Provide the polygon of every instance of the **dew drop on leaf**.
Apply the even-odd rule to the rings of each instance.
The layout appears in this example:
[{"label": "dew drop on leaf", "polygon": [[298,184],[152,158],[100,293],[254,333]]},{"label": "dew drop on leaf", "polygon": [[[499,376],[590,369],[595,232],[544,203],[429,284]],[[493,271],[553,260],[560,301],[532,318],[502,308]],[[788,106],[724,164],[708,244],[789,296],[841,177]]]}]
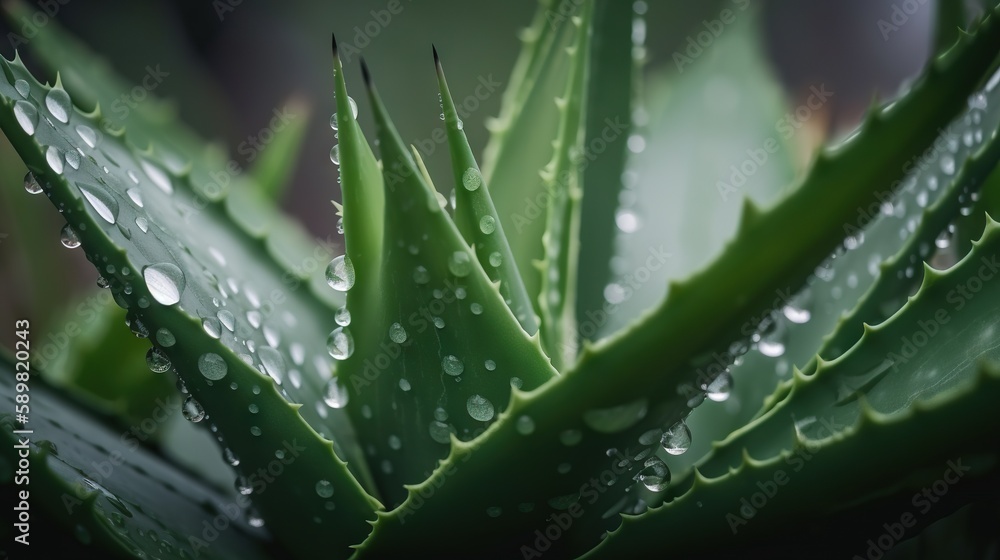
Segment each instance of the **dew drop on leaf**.
[{"label": "dew drop on leaf", "polygon": [[389,326],[389,336],[392,341],[400,344],[406,341],[407,337],[407,333],[400,323],[396,322]]},{"label": "dew drop on leaf", "polygon": [[185,419],[196,423],[201,421],[204,419],[205,415],[204,411],[200,403],[192,397],[189,396],[184,402],[182,406],[182,412]]},{"label": "dew drop on leaf", "polygon": [[33,173],[29,172],[24,176],[24,187],[26,191],[30,194],[39,194],[43,192],[43,190],[41,186],[35,177]]},{"label": "dew drop on leaf", "polygon": [[205,332],[214,339],[219,339],[221,335],[221,328],[220,321],[214,317],[210,317],[203,319],[202,326]]},{"label": "dew drop on leaf", "polygon": [[450,272],[457,277],[463,277],[468,276],[472,269],[472,265],[470,255],[464,251],[455,251],[449,259],[448,266]]},{"label": "dew drop on leaf", "polygon": [[21,79],[17,79],[14,84],[14,88],[21,97],[27,98],[30,93],[30,86],[27,81]]},{"label": "dew drop on leaf", "polygon": [[495,219],[491,215],[486,215],[481,218],[479,226],[481,232],[488,235],[493,233],[495,231],[496,227]]},{"label": "dew drop on leaf", "polygon": [[68,123],[71,104],[71,100],[66,90],[54,88],[47,93],[45,100],[46,107],[55,119],[62,123]]},{"label": "dew drop on leaf", "polygon": [[345,292],[349,290],[355,283],[355,271],[351,260],[344,254],[333,259],[328,266],[326,270],[326,279],[328,284],[335,290]]},{"label": "dew drop on leaf", "polygon": [[334,493],[334,488],[332,484],[327,480],[321,480],[316,483],[315,488],[317,495],[322,498],[330,498]]},{"label": "dew drop on leaf", "polygon": [[214,381],[224,378],[228,372],[228,367],[225,361],[220,355],[213,353],[205,353],[198,358],[198,366],[201,373],[206,379]]},{"label": "dew drop on leaf", "polygon": [[654,456],[649,458],[645,461],[643,470],[634,478],[646,487],[649,491],[656,492],[661,492],[667,489],[670,479],[670,472],[666,465],[659,457]]},{"label": "dew drop on leaf", "polygon": [[327,348],[330,355],[337,360],[346,360],[353,354],[354,348],[354,342],[353,337],[350,332],[346,327],[338,327],[331,332],[327,340]]},{"label": "dew drop on leaf", "polygon": [[340,384],[337,378],[333,378],[327,381],[324,393],[324,402],[331,408],[337,409],[342,408],[348,403],[349,397],[347,389]]},{"label": "dew drop on leaf", "polygon": [[60,150],[54,146],[49,146],[46,150],[46,161],[52,170],[58,174],[62,173],[64,168],[62,157]]},{"label": "dew drop on leaf", "polygon": [[25,133],[30,136],[34,134],[38,121],[38,114],[35,106],[26,101],[18,101],[15,103],[13,111],[17,122]]},{"label": "dew drop on leaf", "polygon": [[481,421],[489,421],[494,417],[495,411],[493,404],[488,400],[480,395],[476,394],[469,397],[467,401],[467,411],[473,419]]},{"label": "dew drop on leaf", "polygon": [[154,299],[162,305],[174,305],[180,301],[180,296],[184,289],[186,282],[184,274],[175,264],[165,262],[148,266],[143,269],[143,275],[147,288]]},{"label": "dew drop on leaf", "polygon": [[660,444],[666,452],[672,455],[680,455],[686,452],[690,446],[691,442],[691,432],[687,425],[683,422],[679,422],[663,433],[660,440]]},{"label": "dew drop on leaf", "polygon": [[[105,188],[95,185],[79,184],[80,191],[90,205],[100,216],[104,220],[110,224],[116,224],[119,211],[119,206],[117,201]],[[67,153],[66,159],[69,163],[71,156],[79,157],[74,153]]]},{"label": "dew drop on leaf", "polygon": [[713,401],[720,402],[727,400],[731,392],[732,386],[732,376],[727,370],[720,374],[710,383],[705,388],[707,397]]},{"label": "dew drop on leaf", "polygon": [[462,181],[464,188],[469,191],[476,191],[482,184],[482,177],[479,171],[474,168],[468,168],[463,174]]},{"label": "dew drop on leaf", "polygon": [[176,340],[173,334],[167,329],[160,327],[155,334],[156,341],[163,347],[170,347],[175,344]]},{"label": "dew drop on leaf", "polygon": [[455,376],[461,375],[464,370],[464,364],[460,359],[453,355],[446,355],[442,361],[442,368],[444,372],[450,375]]},{"label": "dew drop on leaf", "polygon": [[71,249],[79,247],[81,244],[76,232],[68,223],[61,229],[60,240],[63,246]]},{"label": "dew drop on leaf", "polygon": [[146,363],[149,369],[154,373],[164,373],[170,369],[171,363],[169,359],[163,351],[157,348],[153,347],[147,351],[146,358]]}]

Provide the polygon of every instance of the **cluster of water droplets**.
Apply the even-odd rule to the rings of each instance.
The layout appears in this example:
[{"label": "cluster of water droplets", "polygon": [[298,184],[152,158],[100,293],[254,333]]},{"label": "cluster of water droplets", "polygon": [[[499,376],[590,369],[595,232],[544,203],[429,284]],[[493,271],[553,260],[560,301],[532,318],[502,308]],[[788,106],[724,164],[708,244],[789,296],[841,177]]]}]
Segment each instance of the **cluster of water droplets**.
[{"label": "cluster of water droplets", "polygon": [[[340,155],[339,144],[334,144],[331,149],[330,154],[330,159],[333,164],[340,166]],[[330,116],[330,126],[335,132],[335,138],[339,138],[339,130],[338,115],[336,111]],[[358,113],[358,108],[356,103],[353,98],[349,97],[348,98],[349,105],[354,119],[357,119]]]}]

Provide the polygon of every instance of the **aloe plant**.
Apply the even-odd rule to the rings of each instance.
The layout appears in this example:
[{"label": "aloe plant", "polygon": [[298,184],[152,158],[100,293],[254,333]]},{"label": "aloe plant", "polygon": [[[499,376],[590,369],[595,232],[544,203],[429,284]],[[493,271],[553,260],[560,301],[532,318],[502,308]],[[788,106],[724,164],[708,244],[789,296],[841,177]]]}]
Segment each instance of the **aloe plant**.
[{"label": "aloe plant", "polygon": [[[711,76],[694,68],[668,78],[677,97],[661,108],[636,96],[643,59],[644,3],[543,0],[528,29],[487,148],[478,160],[446,78],[447,52],[433,51],[452,175],[432,178],[419,150],[403,142],[379,93],[380,61],[360,62],[364,84],[347,84],[339,44],[333,39],[334,148],[340,188],[330,185],[330,222],[342,221],[344,253],[331,240],[317,244],[275,208],[302,140],[303,125],[288,128],[253,173],[217,181],[227,160],[156,102],[122,114],[109,110],[126,84],[54,23],[41,29],[28,49],[59,77],[45,84],[16,57],[0,60],[0,127],[28,169],[23,188],[48,198],[66,220],[62,245],[82,248],[117,307],[100,307],[102,320],[55,362],[31,357],[31,321],[15,325],[21,342],[0,361],[5,445],[21,454],[4,455],[2,484],[22,493],[8,551],[48,554],[74,539],[90,558],[382,558],[423,551],[451,557],[620,557],[642,552],[690,557],[881,556],[914,545],[930,556],[957,542],[971,555],[995,550],[998,418],[992,409],[1000,392],[996,326],[1000,302],[1000,223],[995,222],[1000,154],[1000,6],[972,20],[958,3],[944,2],[935,36],[939,49],[920,78],[887,104],[873,106],[855,133],[815,152],[807,172],[797,174],[781,154],[745,190],[724,181],[668,189],[680,214],[705,211],[705,224],[678,214],[679,228],[699,235],[671,240],[688,264],[675,266],[653,227],[637,250],[613,226],[633,192],[629,142],[643,142],[641,112],[672,123]],[[611,261],[638,263],[631,280],[667,275],[666,296],[627,327],[614,330],[629,278],[618,278]],[[717,39],[734,75],[766,73],[752,22],[743,21]],[[783,114],[768,84],[744,91],[764,111]],[[726,237],[696,229],[734,218],[721,201],[739,200],[736,227]],[[145,372],[132,367],[131,335],[148,340]],[[365,137],[353,95],[367,98],[376,129]],[[209,439],[225,462],[188,452]],[[24,4],[5,7],[15,21],[32,13]],[[773,139],[759,153],[781,151]]]}]

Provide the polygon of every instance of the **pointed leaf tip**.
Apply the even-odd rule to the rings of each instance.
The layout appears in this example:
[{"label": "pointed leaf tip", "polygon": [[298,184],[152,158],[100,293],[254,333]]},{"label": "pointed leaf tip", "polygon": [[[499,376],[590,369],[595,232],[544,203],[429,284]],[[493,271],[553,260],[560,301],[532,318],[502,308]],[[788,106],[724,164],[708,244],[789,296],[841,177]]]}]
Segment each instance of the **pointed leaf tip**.
[{"label": "pointed leaf tip", "polygon": [[338,48],[335,33],[331,32],[331,40],[332,54],[334,58],[338,58]]},{"label": "pointed leaf tip", "polygon": [[369,69],[367,64],[363,57],[360,58],[360,63],[362,74],[363,79],[365,83],[366,87],[371,88],[371,77]]}]

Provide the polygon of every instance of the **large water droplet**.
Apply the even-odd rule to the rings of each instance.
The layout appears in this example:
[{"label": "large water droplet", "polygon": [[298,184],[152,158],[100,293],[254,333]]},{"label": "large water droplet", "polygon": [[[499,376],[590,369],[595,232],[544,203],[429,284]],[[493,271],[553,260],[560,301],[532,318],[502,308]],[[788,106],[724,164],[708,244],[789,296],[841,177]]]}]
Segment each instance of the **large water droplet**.
[{"label": "large water droplet", "polygon": [[79,247],[81,244],[76,232],[68,223],[61,229],[60,240],[63,246],[71,249]]},{"label": "large water droplet", "polygon": [[705,388],[707,397],[712,400],[718,402],[725,401],[729,397],[732,386],[732,375],[728,372],[722,372],[710,383]]},{"label": "large water droplet", "polygon": [[335,290],[345,292],[349,290],[355,283],[355,271],[352,262],[346,255],[342,255],[335,258],[331,261],[326,270],[326,279],[328,284]]},{"label": "large water droplet", "polygon": [[286,372],[286,366],[283,357],[279,351],[272,347],[268,346],[263,346],[258,349],[258,354],[267,373],[278,385],[282,384],[284,376]]},{"label": "large water droplet", "polygon": [[[80,190],[93,209],[100,215],[100,217],[110,224],[115,224],[118,216],[119,208],[117,200],[104,188],[99,186],[86,184],[78,184]],[[70,154],[66,154],[68,159]]]},{"label": "large water droplet", "polygon": [[349,394],[346,388],[342,386],[337,378],[333,378],[327,381],[324,394],[324,401],[330,408],[339,409],[345,407],[349,400]]},{"label": "large water droplet", "polygon": [[81,139],[91,148],[95,148],[97,141],[97,135],[95,131],[88,126],[80,124],[76,128],[76,130]]},{"label": "large water droplet", "polygon": [[351,322],[351,314],[349,310],[345,306],[338,309],[335,313],[334,318],[336,323],[341,326],[348,326]]},{"label": "large water droplet", "polygon": [[479,171],[474,168],[469,168],[463,173],[462,182],[466,190],[471,191],[477,190],[482,184],[482,177]]},{"label": "large water droplet", "polygon": [[472,271],[472,264],[470,255],[464,251],[455,251],[449,259],[448,265],[449,271],[457,277],[465,277]]},{"label": "large water droplet", "polygon": [[476,394],[470,397],[467,401],[467,411],[473,419],[481,421],[488,421],[492,419],[495,413],[494,405],[488,400],[480,395]]},{"label": "large water droplet", "polygon": [[453,376],[457,376],[462,374],[464,370],[464,364],[460,359],[453,355],[446,355],[442,361],[442,367],[445,373]]},{"label": "large water droplet", "polygon": [[333,164],[340,165],[340,157],[339,144],[337,145],[333,145],[330,151],[330,159]]},{"label": "large water droplet", "polygon": [[149,369],[154,373],[164,373],[170,369],[171,363],[169,359],[163,351],[152,346],[147,352],[146,357],[146,362]]},{"label": "large water droplet", "polygon": [[664,432],[660,440],[660,444],[666,452],[672,455],[680,455],[686,452],[690,446],[691,442],[691,434],[690,430],[684,422],[679,422]]},{"label": "large water droplet", "polygon": [[20,126],[25,133],[30,136],[34,134],[38,121],[38,114],[35,106],[26,101],[19,100],[15,103],[13,111],[17,121]]},{"label": "large water droplet", "polygon": [[162,305],[174,305],[180,301],[180,296],[184,289],[186,282],[183,272],[174,264],[165,262],[148,266],[143,269],[143,275],[147,287],[154,299]]},{"label": "large water droplet", "polygon": [[317,495],[322,498],[330,498],[334,493],[334,488],[332,484],[327,480],[321,480],[316,483],[315,488]]},{"label": "large water droplet", "polygon": [[670,479],[670,472],[666,465],[659,457],[654,456],[649,458],[645,461],[643,469],[635,478],[649,490],[653,492],[661,492],[667,489]]},{"label": "large water droplet", "polygon": [[64,168],[63,163],[62,155],[59,149],[54,146],[49,146],[46,150],[46,161],[52,170],[59,174],[62,174]]},{"label": "large water droplet", "polygon": [[26,99],[30,93],[30,86],[27,81],[21,79],[17,79],[14,84],[15,89],[20,96]]},{"label": "large water droplet", "polygon": [[142,159],[140,163],[144,172],[157,187],[167,194],[173,194],[173,187],[169,176],[162,170],[158,167]]},{"label": "large water droplet", "polygon": [[41,186],[35,177],[33,173],[29,172],[24,176],[24,187],[26,191],[30,194],[39,194],[43,192],[43,190]]},{"label": "large water droplet", "polygon": [[202,421],[205,416],[204,410],[198,401],[189,396],[184,402],[182,408],[182,412],[185,419],[196,423]]},{"label": "large water droplet", "polygon": [[160,327],[155,334],[156,341],[163,347],[170,347],[175,344],[176,340],[173,334],[167,329]]},{"label": "large water droplet", "polygon": [[198,366],[201,373],[206,379],[214,381],[224,378],[228,372],[228,367],[225,361],[220,355],[213,353],[207,353],[200,356],[198,360]]},{"label": "large water droplet", "polygon": [[494,218],[490,215],[486,215],[481,218],[480,223],[480,228],[481,232],[488,235],[493,233],[496,228],[496,223]]},{"label": "large water droplet", "polygon": [[400,323],[396,322],[389,326],[389,336],[392,341],[400,344],[406,341],[407,337],[407,333]]},{"label": "large water droplet", "polygon": [[69,113],[72,105],[69,95],[65,90],[55,88],[50,90],[46,96],[45,101],[46,107],[56,120],[63,123],[67,123],[69,119]]},{"label": "large water droplet", "polygon": [[491,266],[496,267],[500,267],[503,261],[502,256],[499,252],[495,251],[489,255],[489,262]]},{"label": "large water droplet", "polygon": [[211,337],[218,340],[221,336],[221,325],[219,320],[214,317],[208,317],[203,319],[202,324],[204,331]]},{"label": "large water droplet", "polygon": [[353,337],[350,332],[346,327],[339,327],[331,332],[327,340],[327,348],[330,355],[337,360],[346,360],[353,354],[354,348],[354,342]]},{"label": "large water droplet", "polygon": [[232,333],[235,329],[236,324],[235,319],[233,313],[225,309],[221,309],[217,314],[218,318],[224,327]]}]

